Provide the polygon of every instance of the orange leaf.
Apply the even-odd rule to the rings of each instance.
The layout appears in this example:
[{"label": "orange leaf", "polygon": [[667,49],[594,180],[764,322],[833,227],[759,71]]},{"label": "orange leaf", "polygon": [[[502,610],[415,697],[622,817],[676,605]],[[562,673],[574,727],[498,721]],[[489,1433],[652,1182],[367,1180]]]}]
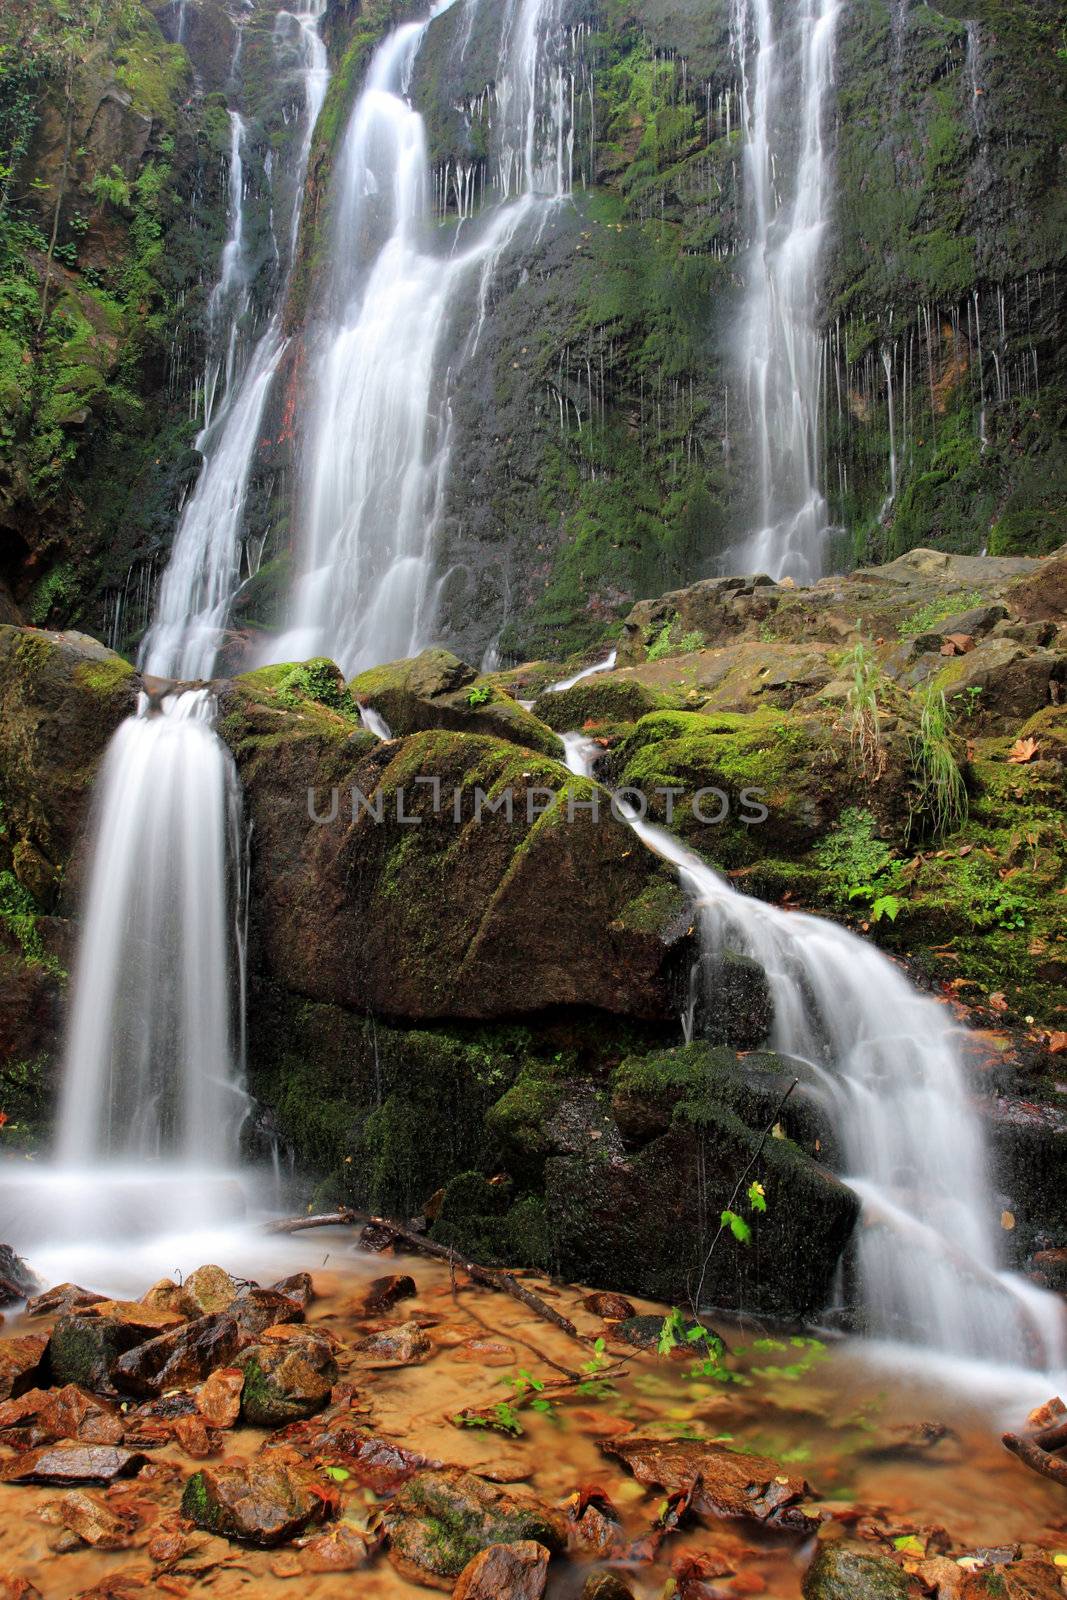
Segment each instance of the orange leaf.
[{"label": "orange leaf", "polygon": [[989,995],[989,1005],[992,1010],[999,1012],[1005,1012],[1008,1008],[1006,998],[1003,992],[997,992]]},{"label": "orange leaf", "polygon": [[1048,1046],[1049,1052],[1055,1054],[1062,1053],[1067,1050],[1067,1032],[1061,1031],[1050,1033],[1048,1040]]},{"label": "orange leaf", "polygon": [[1007,758],[1010,764],[1026,764],[1034,759],[1038,751],[1038,741],[1033,736],[1016,740]]}]

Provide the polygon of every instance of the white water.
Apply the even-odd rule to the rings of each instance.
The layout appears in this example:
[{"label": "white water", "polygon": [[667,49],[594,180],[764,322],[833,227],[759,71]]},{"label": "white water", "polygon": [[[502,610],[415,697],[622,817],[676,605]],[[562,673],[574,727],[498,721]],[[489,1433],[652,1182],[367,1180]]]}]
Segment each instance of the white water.
[{"label": "white water", "polygon": [[[702,962],[726,948],[756,959],[766,975],[775,1014],[769,1047],[804,1063],[834,1119],[852,1186],[863,1201],[865,1216],[856,1247],[868,1331],[875,1337],[907,1341],[949,1356],[1059,1371],[1067,1362],[1067,1319],[1060,1301],[998,1267],[997,1232],[980,1120],[970,1100],[949,1012],[914,988],[893,963],[872,945],[831,922],[771,906],[739,893],[667,831],[640,818],[631,808],[627,820],[643,844],[674,866],[698,908]],[[564,736],[567,766],[575,773],[590,777],[599,748],[573,732]]]},{"label": "white water", "polygon": [[380,662],[416,654],[431,638],[435,609],[434,548],[449,464],[450,409],[442,353],[460,293],[475,291],[478,310],[460,364],[473,358],[485,320],[490,286],[500,260],[533,210],[562,200],[570,186],[569,116],[556,78],[541,71],[546,39],[558,22],[558,0],[511,0],[498,85],[498,133],[510,200],[480,221],[468,246],[443,257],[435,248],[425,128],[407,97],[416,57],[427,30],[456,0],[439,0],[427,21],[399,26],[379,47],[350,120],[338,163],[331,275],[326,297],[328,320],[313,360],[309,423],[303,440],[302,547],[290,629],[268,651],[274,661],[329,655],[349,675]]},{"label": "white water", "polygon": [[167,697],[158,711],[143,710],[119,727],[98,778],[91,878],[75,979],[57,1134],[57,1154],[61,1163],[101,1163],[118,1157],[170,1155],[212,1168],[232,1154],[246,1102],[235,1065],[229,979],[233,939],[228,864],[237,861],[240,797],[232,757],[213,731],[214,700],[207,690]]},{"label": "white water", "polygon": [[[120,727],[107,752],[96,788],[88,890],[73,981],[56,1149],[63,1185],[83,1181],[80,1211],[108,1210],[117,1168],[148,1160],[178,1164],[186,1174],[223,1171],[236,1160],[238,1133],[249,1104],[243,1086],[244,931],[240,920],[241,798],[233,757],[214,732],[215,698],[207,689],[142,697],[137,713]],[[243,123],[232,113],[229,231],[208,313],[213,338],[203,390],[211,397],[221,369],[228,375],[220,409],[199,436],[205,467],[182,516],[141,661],[147,678],[184,680],[210,678],[239,573],[243,508],[267,396],[283,347],[277,310],[240,373],[232,368],[236,346],[225,319],[245,307]],[[313,10],[287,19],[295,37],[308,119],[318,114],[325,89],[325,55],[316,29],[322,1]],[[296,193],[302,189],[310,137],[301,142]]]},{"label": "white water", "polygon": [[[817,335],[818,271],[832,200],[824,124],[833,71],[835,32],[843,0],[797,0],[791,34],[777,33],[773,0],[734,0],[735,47],[741,64],[746,188],[751,224],[751,246],[746,265],[746,298],[740,333],[740,355],[757,455],[759,525],[736,556],[741,568],[810,583],[823,572],[829,513],[820,486],[820,343]],[[785,189],[794,146],[798,152],[790,192]],[[800,73],[788,70],[795,59]]]},{"label": "white water", "polygon": [[[147,676],[182,681],[204,680],[212,677],[240,576],[245,507],[267,402],[286,346],[282,328],[283,285],[275,308],[241,372],[236,372],[236,328],[226,334],[225,357],[226,386],[222,411],[213,419],[210,408],[194,447],[205,457],[202,471],[180,518],[168,566],[161,583],[156,617],[142,645],[141,664]],[[327,84],[325,48],[317,30],[326,0],[313,0],[309,11],[279,14],[275,27],[275,45],[295,49],[303,88],[305,128],[292,177],[296,194],[290,244],[295,245],[302,193],[314,122],[321,108]],[[211,332],[220,335],[219,322],[247,309],[244,289],[234,305],[234,291],[244,280],[244,185],[240,154],[244,126],[235,112],[230,189],[230,233],[222,254],[219,280],[209,308]],[[205,393],[212,397],[222,356],[214,349],[209,357]]]},{"label": "white water", "polygon": [[583,669],[571,677],[551,685],[546,692],[562,692],[571,688],[580,682],[600,673],[613,670],[617,660],[617,651],[613,648],[606,658]]}]

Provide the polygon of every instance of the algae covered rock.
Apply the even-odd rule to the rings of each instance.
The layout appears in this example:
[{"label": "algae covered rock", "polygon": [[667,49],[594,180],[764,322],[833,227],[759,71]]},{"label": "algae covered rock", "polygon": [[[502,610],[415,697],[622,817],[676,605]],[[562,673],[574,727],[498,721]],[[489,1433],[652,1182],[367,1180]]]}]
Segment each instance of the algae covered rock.
[{"label": "algae covered rock", "polygon": [[323,1523],[336,1509],[336,1494],[316,1473],[300,1464],[289,1464],[268,1454],[245,1465],[221,1465],[200,1470],[187,1481],[181,1501],[181,1514],[206,1531],[268,1547],[283,1543],[311,1525]]},{"label": "algae covered rock", "polygon": [[417,657],[369,669],[350,682],[349,692],[359,704],[371,707],[383,717],[394,736],[435,729],[487,734],[560,759],[563,747],[549,728],[491,680],[478,678],[473,669],[443,649],[429,649]]},{"label": "algae covered rock", "polygon": [[0,627],[0,788],[8,845],[13,851],[14,873],[32,894],[47,903],[58,894],[65,869],[85,827],[90,791],[105,749],[119,723],[133,711],[138,681],[130,664],[87,635],[5,626]]},{"label": "algae covered rock", "polygon": [[552,1553],[563,1552],[567,1543],[566,1521],[560,1514],[531,1496],[517,1494],[458,1469],[421,1472],[404,1484],[385,1510],[383,1522],[388,1536],[390,1559],[403,1575],[435,1587],[451,1587],[470,1562],[490,1546],[533,1541]]},{"label": "algae covered rock", "polygon": [[349,747],[343,731],[334,741],[321,731],[290,739],[281,719],[277,743],[247,732],[232,697],[221,731],[231,740],[254,826],[251,895],[253,969],[307,998],[397,1018],[488,1018],[561,1005],[582,1005],[647,1017],[673,1016],[672,951],[685,934],[683,898],[673,878],[612,814],[608,795],[544,756],[480,735],[428,730],[396,742]]},{"label": "algae covered rock", "polygon": [[911,1592],[907,1577],[900,1567],[887,1557],[876,1554],[865,1547],[842,1542],[822,1544],[803,1579],[804,1600],[907,1600]]},{"label": "algae covered rock", "polygon": [[257,1345],[243,1351],[235,1358],[234,1365],[245,1374],[240,1404],[242,1419],[255,1426],[273,1428],[311,1417],[327,1403],[338,1368],[329,1350],[321,1350],[310,1342],[305,1344]]},{"label": "algae covered rock", "polygon": [[645,715],[671,705],[667,697],[634,678],[621,673],[595,674],[566,690],[543,692],[534,704],[533,714],[559,733],[583,728],[590,724],[634,723]]}]

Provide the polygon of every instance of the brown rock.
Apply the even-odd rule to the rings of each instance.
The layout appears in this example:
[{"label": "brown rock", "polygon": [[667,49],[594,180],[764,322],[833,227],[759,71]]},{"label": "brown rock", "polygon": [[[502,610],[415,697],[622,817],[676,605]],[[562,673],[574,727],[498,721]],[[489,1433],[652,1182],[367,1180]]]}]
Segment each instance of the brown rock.
[{"label": "brown rock", "polygon": [[239,1343],[239,1330],[235,1319],[225,1311],[204,1316],[130,1349],[112,1364],[111,1378],[121,1388],[135,1394],[156,1395],[169,1388],[178,1388],[200,1383],[214,1368],[231,1364]]},{"label": "brown rock", "polygon": [[173,1433],[176,1440],[185,1453],[195,1459],[205,1459],[219,1452],[218,1436],[208,1429],[201,1415],[191,1415],[178,1418],[173,1424]]},{"label": "brown rock", "polygon": [[359,1248],[366,1251],[376,1253],[384,1253],[392,1249],[394,1242],[394,1235],[382,1226],[371,1223],[367,1223],[360,1231],[358,1242]]},{"label": "brown rock", "polygon": [[357,1571],[368,1563],[369,1556],[368,1545],[355,1528],[344,1522],[311,1537],[302,1547],[303,1567],[310,1572]]},{"label": "brown rock", "polygon": [[607,1292],[594,1292],[584,1297],[582,1301],[583,1308],[596,1316],[608,1321],[624,1321],[637,1315],[636,1309],[629,1300],[620,1295]]},{"label": "brown rock", "polygon": [[362,1356],[374,1364],[407,1365],[421,1361],[431,1350],[430,1340],[416,1322],[409,1322],[373,1334],[358,1342],[356,1348]]},{"label": "brown rock", "polygon": [[0,1339],[0,1400],[17,1397],[33,1386],[40,1371],[42,1358],[49,1341],[45,1335],[25,1335],[20,1337]]},{"label": "brown rock", "polygon": [[205,1265],[198,1268],[185,1279],[182,1288],[186,1297],[196,1306],[201,1316],[207,1316],[227,1309],[240,1292],[239,1286],[221,1267],[214,1265]]},{"label": "brown rock", "polygon": [[605,1572],[594,1574],[588,1578],[582,1591],[581,1600],[634,1600],[632,1588],[615,1574]]},{"label": "brown rock", "polygon": [[50,1393],[36,1415],[36,1424],[46,1436],[55,1439],[71,1439],[93,1444],[119,1444],[123,1441],[124,1422],[115,1409],[78,1385],[70,1384]]},{"label": "brown rock", "polygon": [[[389,1558],[403,1575],[433,1587],[449,1588],[475,1556],[492,1545],[532,1540],[555,1554],[567,1548],[567,1521],[557,1512],[531,1496],[517,1495],[457,1468],[418,1474],[403,1485],[383,1513],[383,1524],[389,1540]],[[447,1541],[439,1537],[442,1523],[450,1530]]]},{"label": "brown rock", "polygon": [[[996,1591],[1005,1600],[1063,1600],[1063,1590],[1061,1582],[1062,1569],[1058,1568],[1050,1561],[1037,1557],[995,1566],[993,1570],[999,1580]],[[988,1581],[989,1569],[969,1574],[961,1591],[961,1600],[988,1600],[991,1590]]]},{"label": "brown rock", "polygon": [[337,1511],[339,1500],[335,1490],[303,1464],[291,1464],[278,1459],[273,1452],[243,1465],[224,1465],[201,1469],[187,1481],[182,1499],[182,1514],[206,1531],[267,1546],[283,1543],[311,1524],[321,1523]]},{"label": "brown rock", "polygon": [[239,1367],[223,1367],[210,1374],[196,1394],[196,1406],[206,1423],[213,1428],[224,1429],[232,1427],[239,1417],[241,1395],[244,1384],[244,1373]]},{"label": "brown rock", "polygon": [[804,1532],[814,1531],[819,1523],[799,1510],[799,1503],[810,1491],[804,1480],[791,1477],[773,1460],[728,1450],[722,1446],[698,1442],[632,1437],[603,1442],[600,1447],[606,1455],[622,1460],[639,1482],[661,1488],[669,1494],[686,1493],[696,1485],[692,1503],[693,1510],[704,1516],[751,1519]]},{"label": "brown rock", "polygon": [[145,1339],[171,1330],[183,1324],[187,1319],[181,1312],[140,1301],[121,1301],[104,1299],[79,1307],[79,1316],[108,1320],[142,1335]]},{"label": "brown rock", "polygon": [[239,1294],[229,1305],[227,1313],[236,1319],[243,1340],[257,1340],[267,1327],[304,1321],[304,1308],[299,1302],[275,1289],[252,1288]]},{"label": "brown rock", "polygon": [[76,1383],[100,1394],[113,1395],[115,1390],[111,1377],[111,1367],[120,1356],[142,1341],[142,1335],[136,1330],[102,1317],[87,1317],[79,1313],[61,1315],[54,1324],[48,1346],[47,1361],[53,1380],[60,1383]]},{"label": "brown rock", "polygon": [[129,1525],[101,1501],[81,1491],[74,1490],[47,1505],[41,1519],[58,1524],[76,1535],[78,1540],[95,1548],[106,1550],[116,1550],[128,1547],[130,1543]]},{"label": "brown rock", "polygon": [[197,1318],[201,1313],[199,1307],[192,1297],[179,1285],[170,1279],[164,1277],[151,1286],[141,1298],[141,1303],[146,1306],[179,1313],[185,1319]]},{"label": "brown rock", "polygon": [[64,1283],[48,1290],[28,1301],[26,1307],[26,1316],[62,1315],[84,1305],[98,1303],[103,1298],[100,1294],[71,1283]]},{"label": "brown rock", "polygon": [[311,1416],[327,1404],[338,1370],[327,1347],[311,1342],[302,1346],[257,1345],[241,1352],[234,1363],[244,1375],[241,1399],[241,1416],[253,1426],[276,1428]]},{"label": "brown rock", "polygon": [[42,1600],[40,1592],[29,1580],[7,1574],[0,1573],[0,1600]]},{"label": "brown rock", "polygon": [[9,1245],[0,1244],[0,1306],[11,1306],[28,1299],[42,1289],[42,1285],[23,1259],[17,1255]]},{"label": "brown rock", "polygon": [[550,1552],[543,1546],[533,1541],[520,1541],[516,1543],[493,1545],[472,1559],[461,1574],[453,1592],[454,1600],[541,1600],[545,1590]]},{"label": "brown rock", "polygon": [[147,1462],[142,1454],[116,1446],[73,1443],[57,1443],[31,1450],[0,1466],[0,1481],[14,1483],[46,1483],[63,1485],[96,1482],[109,1484],[120,1478],[132,1476]]},{"label": "brown rock", "polygon": [[314,1300],[315,1296],[311,1275],[306,1272],[300,1272],[278,1281],[271,1287],[294,1300],[306,1310],[307,1306]]},{"label": "brown rock", "polygon": [[402,1299],[415,1296],[417,1292],[416,1284],[410,1276],[395,1274],[372,1280],[363,1302],[363,1312],[367,1315],[381,1315]]}]

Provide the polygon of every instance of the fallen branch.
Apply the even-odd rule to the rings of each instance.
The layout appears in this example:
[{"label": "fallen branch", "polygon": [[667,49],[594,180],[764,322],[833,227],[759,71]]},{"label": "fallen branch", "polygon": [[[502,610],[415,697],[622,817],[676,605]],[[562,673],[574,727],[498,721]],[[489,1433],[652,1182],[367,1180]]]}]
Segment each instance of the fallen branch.
[{"label": "fallen branch", "polygon": [[1067,1462],[1055,1458],[1031,1438],[1024,1438],[1010,1433],[1002,1435],[1002,1442],[1007,1449],[1019,1458],[1021,1462],[1035,1472],[1067,1488]]},{"label": "fallen branch", "polygon": [[542,1318],[585,1345],[591,1342],[579,1334],[574,1324],[531,1291],[520,1285],[511,1274],[482,1266],[468,1260],[452,1247],[440,1245],[380,1217],[371,1217],[371,1224],[388,1232],[415,1252],[427,1254],[437,1259],[459,1265],[471,1279],[495,1290],[508,1294]]},{"label": "fallen branch", "polygon": [[335,1212],[302,1216],[276,1221],[264,1225],[264,1231],[270,1234],[290,1234],[321,1227],[350,1225],[365,1222],[366,1218],[347,1208],[341,1208]]},{"label": "fallen branch", "polygon": [[367,1223],[386,1232],[413,1252],[425,1254],[449,1264],[452,1269],[457,1264],[475,1282],[511,1296],[537,1315],[587,1347],[593,1342],[580,1334],[573,1323],[535,1294],[521,1285],[507,1272],[489,1268],[468,1260],[452,1247],[440,1245],[381,1217],[369,1217],[343,1207],[335,1212],[287,1219],[267,1224],[266,1231],[272,1234],[289,1234],[320,1227]]}]

